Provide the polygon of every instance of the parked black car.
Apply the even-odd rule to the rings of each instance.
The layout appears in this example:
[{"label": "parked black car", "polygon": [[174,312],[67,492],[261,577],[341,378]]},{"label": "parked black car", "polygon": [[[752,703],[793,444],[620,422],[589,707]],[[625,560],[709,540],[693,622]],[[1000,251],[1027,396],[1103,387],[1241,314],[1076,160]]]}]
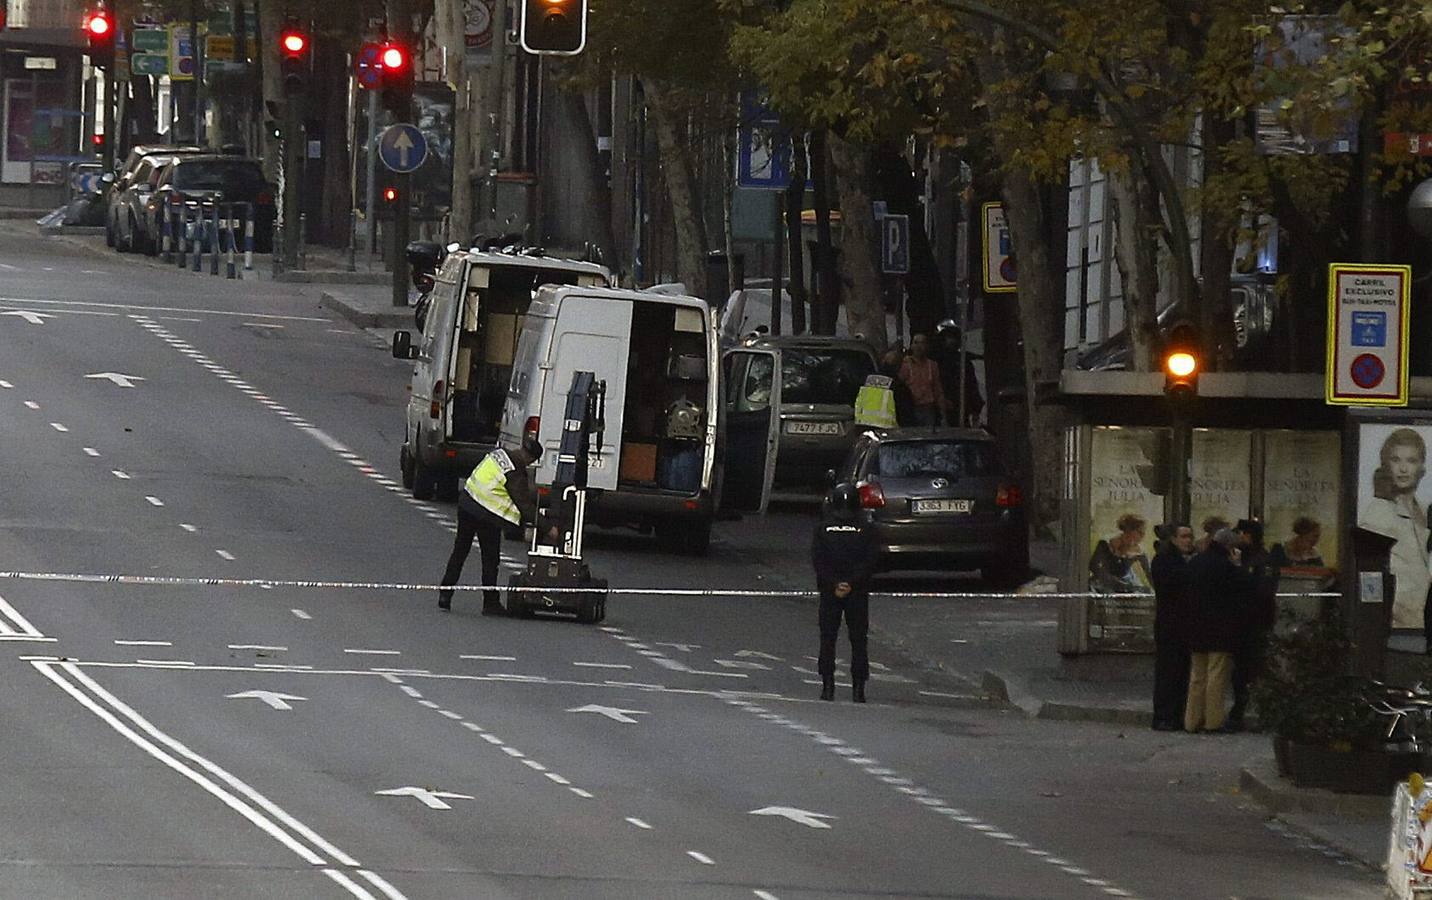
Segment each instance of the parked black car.
[{"label": "parked black car", "polygon": [[859,436],[841,468],[832,472],[832,482],[854,484],[861,500],[860,518],[874,526],[880,550],[882,570],[980,570],[985,577],[1004,586],[1017,584],[1028,574],[1029,541],[1022,492],[1000,460],[994,438],[981,430],[953,428],[907,428],[868,432]]},{"label": "parked black car", "polygon": [[[188,205],[191,221],[196,217],[199,204],[212,201],[253,204],[255,220],[255,251],[262,253],[271,252],[273,227],[276,216],[275,188],[265,180],[260,161],[256,159],[217,155],[179,156],[166,167],[149,202],[150,216],[147,227],[151,236],[161,234],[161,223],[166,203]],[[210,238],[207,227],[191,229],[190,237],[201,239],[208,245]]]}]

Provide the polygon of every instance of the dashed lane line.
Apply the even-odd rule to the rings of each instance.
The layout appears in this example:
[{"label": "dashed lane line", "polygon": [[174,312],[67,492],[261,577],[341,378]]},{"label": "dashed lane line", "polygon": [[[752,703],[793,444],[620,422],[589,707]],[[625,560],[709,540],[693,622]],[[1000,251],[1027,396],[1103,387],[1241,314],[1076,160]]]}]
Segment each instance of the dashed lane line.
[{"label": "dashed lane line", "polygon": [[313,618],[309,613],[302,609],[296,608],[291,609],[291,613],[296,617],[303,620],[310,620]]}]

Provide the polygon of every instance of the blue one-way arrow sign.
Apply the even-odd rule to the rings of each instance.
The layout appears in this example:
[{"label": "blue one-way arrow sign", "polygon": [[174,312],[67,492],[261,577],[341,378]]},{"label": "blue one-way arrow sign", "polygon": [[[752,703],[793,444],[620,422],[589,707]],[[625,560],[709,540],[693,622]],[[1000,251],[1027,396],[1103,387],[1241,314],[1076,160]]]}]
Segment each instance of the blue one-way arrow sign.
[{"label": "blue one-way arrow sign", "polygon": [[405,123],[398,123],[386,128],[379,141],[379,156],[386,168],[397,173],[410,173],[419,169],[427,157],[428,149],[427,143],[422,133],[416,126]]}]

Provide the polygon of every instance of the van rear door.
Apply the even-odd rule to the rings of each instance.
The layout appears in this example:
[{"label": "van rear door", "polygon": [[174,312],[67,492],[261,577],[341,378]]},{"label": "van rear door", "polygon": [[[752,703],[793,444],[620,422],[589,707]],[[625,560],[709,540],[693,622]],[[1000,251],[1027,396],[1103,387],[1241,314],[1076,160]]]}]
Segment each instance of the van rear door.
[{"label": "van rear door", "polygon": [[554,476],[567,396],[575,371],[589,371],[606,384],[604,446],[593,447],[589,457],[589,488],[616,491],[619,475],[620,439],[623,422],[633,305],[630,301],[572,295],[563,299],[553,331],[553,339],[544,368],[548,370],[543,387],[539,436],[545,451],[536,471],[536,483],[550,485]]}]

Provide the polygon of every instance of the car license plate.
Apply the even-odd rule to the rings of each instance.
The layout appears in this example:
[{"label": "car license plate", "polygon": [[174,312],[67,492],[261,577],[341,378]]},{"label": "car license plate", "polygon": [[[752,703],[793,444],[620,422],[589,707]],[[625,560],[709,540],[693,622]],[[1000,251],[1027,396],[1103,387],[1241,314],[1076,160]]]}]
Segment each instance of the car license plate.
[{"label": "car license plate", "polygon": [[917,514],[946,513],[967,514],[973,511],[973,501],[968,499],[943,499],[941,500],[912,500],[912,511]]},{"label": "car license plate", "polygon": [[788,422],[785,427],[786,433],[794,435],[841,435],[841,424],[836,422]]}]

